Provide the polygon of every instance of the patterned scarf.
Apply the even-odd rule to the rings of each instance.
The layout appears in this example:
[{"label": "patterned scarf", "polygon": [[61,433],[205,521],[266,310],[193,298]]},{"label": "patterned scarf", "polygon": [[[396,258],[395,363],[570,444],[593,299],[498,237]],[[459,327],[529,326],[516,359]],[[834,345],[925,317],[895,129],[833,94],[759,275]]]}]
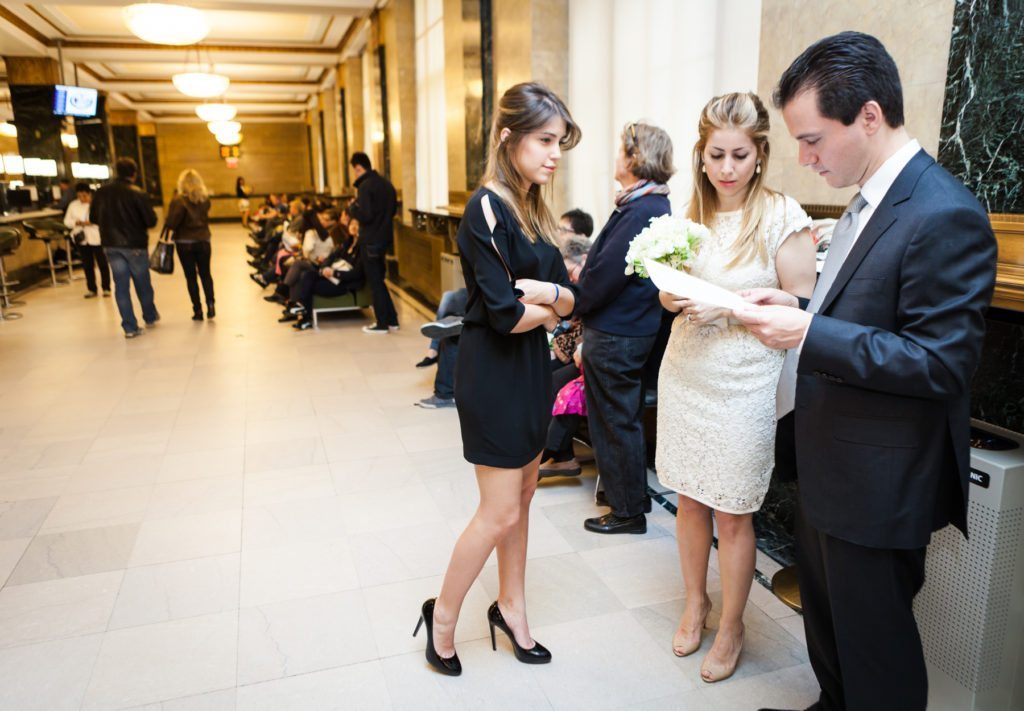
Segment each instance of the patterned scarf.
[{"label": "patterned scarf", "polygon": [[616,207],[621,207],[627,203],[649,194],[668,195],[670,192],[669,186],[665,184],[657,183],[651,180],[641,180],[629,187],[617,192],[615,198],[615,203]]}]

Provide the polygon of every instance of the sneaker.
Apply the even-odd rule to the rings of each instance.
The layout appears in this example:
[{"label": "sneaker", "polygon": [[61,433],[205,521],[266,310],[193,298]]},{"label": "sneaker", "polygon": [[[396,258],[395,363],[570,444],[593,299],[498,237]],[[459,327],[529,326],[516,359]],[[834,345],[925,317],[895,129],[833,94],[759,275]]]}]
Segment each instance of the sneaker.
[{"label": "sneaker", "polygon": [[102,296],[106,298],[112,296],[111,291],[105,289]]},{"label": "sneaker", "polygon": [[291,322],[299,320],[296,314],[285,312],[278,320],[279,323]]},{"label": "sneaker", "polygon": [[432,395],[431,397],[420,400],[413,405],[426,409],[438,409],[455,407],[456,404],[454,398],[448,399],[437,397],[436,395]]},{"label": "sneaker", "polygon": [[445,317],[441,319],[424,324],[420,329],[422,335],[428,338],[435,339],[439,339],[456,336],[460,334],[463,326],[463,317],[454,315]]},{"label": "sneaker", "polygon": [[286,303],[286,298],[279,294],[275,293],[270,295],[262,297],[265,301],[269,302],[282,304],[282,305]]},{"label": "sneaker", "polygon": [[155,325],[159,320],[160,322],[160,317],[158,314],[153,320],[149,321],[145,321],[146,326],[151,327],[155,326]]},{"label": "sneaker", "polygon": [[389,332],[397,332],[400,330],[400,326],[396,324],[397,325],[392,325],[387,327]]},{"label": "sneaker", "polygon": [[368,334],[383,335],[387,335],[391,330],[387,327],[382,327],[375,324],[364,326],[362,329],[363,332]]},{"label": "sneaker", "polygon": [[300,331],[304,330],[308,330],[312,328],[312,321],[304,319],[300,319],[291,325],[293,328]]},{"label": "sneaker", "polygon": [[91,291],[88,291],[84,296],[85,299],[90,299],[95,298],[99,295],[95,292]]},{"label": "sneaker", "polygon": [[292,314],[299,315],[306,313],[306,307],[302,304],[295,304],[287,307],[287,311]]},{"label": "sneaker", "polygon": [[426,356],[414,366],[417,368],[425,368],[434,365],[438,363],[439,357],[437,356]]},{"label": "sneaker", "polygon": [[125,332],[125,338],[130,339],[138,337],[144,335],[144,329],[137,329],[133,331],[129,331]]},{"label": "sneaker", "polygon": [[258,273],[250,274],[250,278],[259,285],[264,288],[268,285],[268,282],[264,279],[262,275]]}]

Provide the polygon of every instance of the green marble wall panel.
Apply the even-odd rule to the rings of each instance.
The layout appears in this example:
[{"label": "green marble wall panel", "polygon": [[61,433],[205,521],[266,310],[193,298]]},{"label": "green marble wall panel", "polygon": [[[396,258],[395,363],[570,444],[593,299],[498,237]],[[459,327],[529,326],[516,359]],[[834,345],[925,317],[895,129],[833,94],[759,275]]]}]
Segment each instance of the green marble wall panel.
[{"label": "green marble wall panel", "polygon": [[939,151],[939,162],[963,181],[991,213],[1024,213],[1024,56],[1024,0],[956,0]]}]

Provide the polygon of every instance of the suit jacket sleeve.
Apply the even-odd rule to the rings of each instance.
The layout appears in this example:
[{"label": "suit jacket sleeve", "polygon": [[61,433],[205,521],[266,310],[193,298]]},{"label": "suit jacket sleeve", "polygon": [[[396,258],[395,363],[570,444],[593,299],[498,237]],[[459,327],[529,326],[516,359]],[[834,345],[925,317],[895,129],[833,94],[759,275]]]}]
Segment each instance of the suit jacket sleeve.
[{"label": "suit jacket sleeve", "polygon": [[980,212],[955,206],[937,209],[920,221],[916,232],[911,238],[895,276],[900,281],[896,320],[899,329],[894,332],[819,315],[812,317],[797,369],[802,374],[825,372],[847,384],[888,393],[922,398],[943,399],[966,394],[981,351],[984,329],[984,314],[993,294],[997,245],[986,216]]}]

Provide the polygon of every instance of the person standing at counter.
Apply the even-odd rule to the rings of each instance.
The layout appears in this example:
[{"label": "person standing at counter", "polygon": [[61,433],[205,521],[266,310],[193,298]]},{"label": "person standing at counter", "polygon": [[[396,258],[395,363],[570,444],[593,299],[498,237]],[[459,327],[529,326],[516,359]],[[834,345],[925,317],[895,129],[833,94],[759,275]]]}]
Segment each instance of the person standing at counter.
[{"label": "person standing at counter", "polygon": [[79,182],[75,188],[76,199],[70,202],[63,221],[75,237],[81,255],[87,286],[86,298],[95,298],[98,294],[95,270],[99,270],[103,295],[108,298],[111,294],[110,269],[101,244],[99,228],[90,219],[90,210],[93,194],[91,187],[86,183]]},{"label": "person standing at counter", "polygon": [[155,324],[160,317],[154,302],[154,295],[149,271],[148,248],[148,230],[156,225],[157,217],[147,194],[135,185],[138,172],[137,163],[129,158],[119,158],[115,165],[116,178],[99,189],[94,196],[91,211],[92,220],[99,226],[101,242],[112,270],[115,289],[115,298],[122,320],[122,326],[126,338],[134,338],[145,333],[138,325],[131,301],[130,285],[134,282],[136,294],[141,304],[144,322],[149,326]]}]

